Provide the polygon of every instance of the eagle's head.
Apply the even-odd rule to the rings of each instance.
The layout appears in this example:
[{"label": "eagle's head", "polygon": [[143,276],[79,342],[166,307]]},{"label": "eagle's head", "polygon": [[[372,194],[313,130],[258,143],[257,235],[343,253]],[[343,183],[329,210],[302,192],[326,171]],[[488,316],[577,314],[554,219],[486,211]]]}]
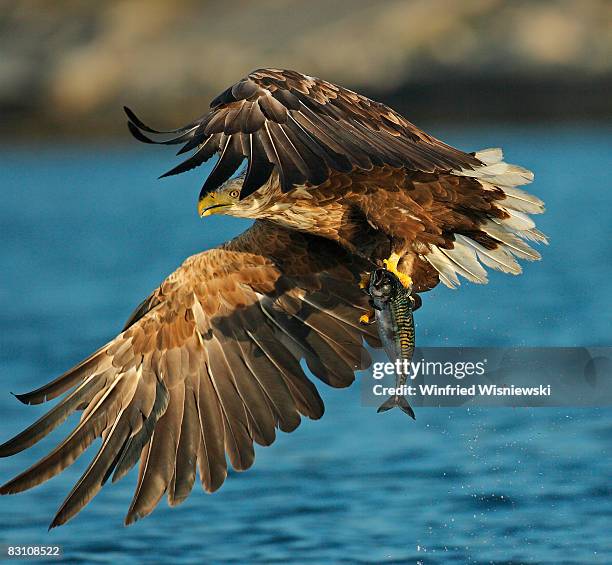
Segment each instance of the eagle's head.
[{"label": "eagle's head", "polygon": [[[260,190],[241,199],[241,192],[246,176],[246,171],[242,171],[239,175],[228,180],[222,184],[215,190],[206,194],[201,194],[198,203],[198,212],[201,217],[217,214],[225,214],[239,217],[256,219],[267,216],[269,211],[277,212],[285,208],[289,205],[281,193],[277,175],[273,174]],[[287,197],[289,203],[292,197]]]},{"label": "eagle's head", "polygon": [[229,180],[224,183],[216,190],[207,194],[200,196],[198,204],[198,212],[201,217],[208,216],[214,214],[232,214],[240,203],[240,192],[244,178],[243,175]]}]

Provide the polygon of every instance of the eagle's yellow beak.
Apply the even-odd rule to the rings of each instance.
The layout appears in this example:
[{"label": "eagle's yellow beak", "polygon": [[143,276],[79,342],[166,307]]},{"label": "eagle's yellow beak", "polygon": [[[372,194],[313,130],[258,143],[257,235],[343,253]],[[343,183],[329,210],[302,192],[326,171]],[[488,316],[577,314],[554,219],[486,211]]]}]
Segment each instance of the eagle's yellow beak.
[{"label": "eagle's yellow beak", "polygon": [[234,203],[228,195],[222,192],[217,194],[213,192],[201,198],[198,203],[198,213],[200,217],[210,216],[208,215],[223,213],[225,209],[232,206]]}]

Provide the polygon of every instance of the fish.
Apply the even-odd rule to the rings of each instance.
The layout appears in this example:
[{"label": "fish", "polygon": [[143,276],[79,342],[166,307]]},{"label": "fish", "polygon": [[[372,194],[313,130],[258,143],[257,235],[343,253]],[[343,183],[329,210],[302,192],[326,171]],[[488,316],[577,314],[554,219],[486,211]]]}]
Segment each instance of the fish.
[{"label": "fish", "polygon": [[[405,288],[395,274],[383,268],[372,271],[367,287],[367,292],[370,297],[370,304],[373,309],[383,347],[390,360],[394,361],[397,359],[411,361],[415,347],[415,329],[413,311],[421,305],[420,297],[412,292],[412,288]],[[416,415],[404,395],[395,394],[386,400],[378,409],[378,413],[397,407],[414,419]],[[406,373],[397,372],[395,385],[397,390],[406,383],[407,377]]]}]

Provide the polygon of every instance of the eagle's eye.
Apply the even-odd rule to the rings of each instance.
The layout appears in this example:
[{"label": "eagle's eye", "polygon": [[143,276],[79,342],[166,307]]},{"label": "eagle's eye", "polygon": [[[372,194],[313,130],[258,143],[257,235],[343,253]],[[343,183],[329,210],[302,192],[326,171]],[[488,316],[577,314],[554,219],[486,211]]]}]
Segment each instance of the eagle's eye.
[{"label": "eagle's eye", "polygon": [[229,192],[229,196],[232,198],[238,198],[240,194],[240,191],[235,189]]}]

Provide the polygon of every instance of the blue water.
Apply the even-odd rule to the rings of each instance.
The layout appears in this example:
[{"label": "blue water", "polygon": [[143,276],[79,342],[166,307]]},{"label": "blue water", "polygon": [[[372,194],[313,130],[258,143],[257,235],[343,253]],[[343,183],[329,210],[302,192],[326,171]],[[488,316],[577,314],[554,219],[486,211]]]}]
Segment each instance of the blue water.
[{"label": "blue water", "polygon": [[[47,524],[88,461],[80,461],[60,476],[33,491],[0,499],[0,544],[62,544],[65,562],[146,562],[453,563],[612,563],[611,409],[418,409],[416,423],[396,411],[382,415],[361,405],[358,386],[342,391],[321,388],[328,409],[322,421],[305,421],[294,434],[280,434],[274,446],[258,449],[255,467],[242,474],[232,473],[219,493],[208,496],[197,487],[184,505],[170,510],[164,500],[152,515],[127,529],[122,524],[136,478],[134,473],[116,485],[108,485],[88,507],[66,526],[47,532]],[[167,151],[134,145],[37,146],[0,149],[2,184],[0,215],[2,283],[0,287],[0,405],[2,442],[41,414],[41,407],[23,407],[8,393],[30,390],[66,369],[117,333],[133,307],[188,255],[217,244],[244,229],[246,222],[220,217],[199,221],[195,208],[202,170],[161,182],[154,179],[174,162]],[[552,238],[539,263],[527,264],[521,277],[492,273],[489,286],[465,284],[456,292],[441,287],[425,296],[416,320],[420,345],[506,346],[511,345],[610,345],[612,274],[611,211],[612,129],[569,127],[438,129],[433,132],[468,150],[503,145],[507,159],[536,171],[533,189],[549,206],[538,226]],[[0,462],[2,483],[29,465],[67,431],[66,426],[34,449]]]}]

